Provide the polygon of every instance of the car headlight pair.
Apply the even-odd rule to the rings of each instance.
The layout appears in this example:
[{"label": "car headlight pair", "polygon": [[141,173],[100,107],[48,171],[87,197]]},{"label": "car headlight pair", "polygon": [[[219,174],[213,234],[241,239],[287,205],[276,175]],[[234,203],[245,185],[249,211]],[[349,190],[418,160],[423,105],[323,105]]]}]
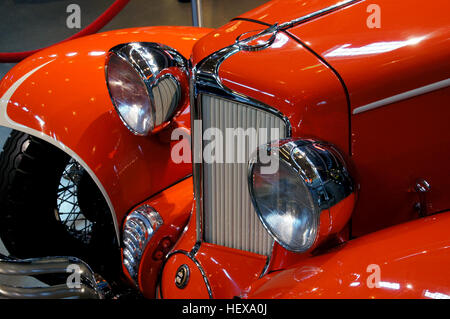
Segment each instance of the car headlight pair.
[{"label": "car headlight pair", "polygon": [[147,42],[136,42],[117,45],[109,51],[105,69],[107,84],[112,102],[125,126],[136,135],[146,135],[157,132],[169,124],[172,118],[179,114],[188,104],[187,91],[189,75],[187,60],[174,49],[160,44]]},{"label": "car headlight pair", "polygon": [[[331,235],[341,231],[350,218],[356,199],[352,180],[341,155],[332,145],[318,141],[285,139],[275,144],[262,145],[249,162],[249,189],[253,204],[262,223],[275,240],[286,249],[297,252],[311,251]],[[187,60],[174,49],[157,43],[138,42],[118,45],[110,50],[106,64],[106,74],[107,84],[112,101],[122,121],[135,135],[145,135],[156,132],[168,125],[172,119],[188,105],[188,83],[189,73]],[[270,155],[272,161],[276,161],[278,169],[271,173],[264,172],[265,163],[261,162],[260,154]]]},{"label": "car headlight pair", "polygon": [[[285,139],[276,143],[260,146],[249,162],[249,189],[253,204],[258,215],[265,228],[279,244],[290,251],[303,252],[311,250],[330,236],[337,233],[344,228],[352,213],[355,201],[354,187],[342,156],[332,145],[314,140],[301,140]],[[276,162],[277,169],[264,171],[268,164],[268,160]]]}]

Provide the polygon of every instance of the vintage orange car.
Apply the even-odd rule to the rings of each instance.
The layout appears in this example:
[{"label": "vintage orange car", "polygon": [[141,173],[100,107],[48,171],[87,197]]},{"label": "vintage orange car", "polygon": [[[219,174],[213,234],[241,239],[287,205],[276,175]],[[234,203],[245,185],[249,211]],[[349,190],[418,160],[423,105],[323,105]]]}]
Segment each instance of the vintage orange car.
[{"label": "vintage orange car", "polygon": [[[147,27],[105,32],[56,45],[34,54],[13,68],[0,83],[0,124],[14,129],[0,158],[0,235],[12,257],[1,256],[0,274],[38,275],[64,273],[72,266],[83,279],[79,286],[59,285],[42,288],[23,288],[0,285],[0,297],[106,297],[105,278],[116,293],[130,286],[150,298],[450,298],[450,146],[450,59],[449,1],[275,0],[235,18],[219,29],[187,27]],[[45,279],[53,285],[55,278]]]}]

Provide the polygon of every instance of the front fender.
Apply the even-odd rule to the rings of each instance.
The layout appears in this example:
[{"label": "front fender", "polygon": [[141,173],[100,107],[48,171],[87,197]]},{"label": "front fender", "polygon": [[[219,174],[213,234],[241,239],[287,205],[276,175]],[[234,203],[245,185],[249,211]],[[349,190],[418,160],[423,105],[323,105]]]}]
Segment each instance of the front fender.
[{"label": "front fender", "polygon": [[[109,49],[120,43],[139,41],[158,42],[173,47],[188,59],[195,42],[211,30],[205,28],[183,27],[146,27],[120,30],[102,33],[63,43],[38,52],[17,65],[4,78],[0,84],[0,125],[12,128],[41,138],[61,149],[80,162],[93,178],[103,193],[111,209],[117,234],[121,222],[129,209],[150,196],[173,184],[191,173],[190,163],[176,164],[170,158],[172,143],[167,137],[162,139],[161,134],[145,137],[135,136],[125,128],[115,111],[109,97],[104,74],[105,56]],[[177,119],[177,126],[189,128],[189,109]]]},{"label": "front fender", "polygon": [[448,235],[448,230],[450,226],[450,211],[393,227],[353,240],[332,251],[322,255],[306,259],[294,267],[267,275],[253,284],[243,295],[248,298],[381,298],[385,299],[398,298],[450,298],[450,239]]}]

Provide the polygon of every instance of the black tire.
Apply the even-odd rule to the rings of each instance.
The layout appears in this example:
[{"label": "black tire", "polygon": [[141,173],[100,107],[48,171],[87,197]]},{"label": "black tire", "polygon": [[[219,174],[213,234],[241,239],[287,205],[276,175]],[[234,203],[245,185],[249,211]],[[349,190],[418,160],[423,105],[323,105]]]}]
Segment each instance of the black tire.
[{"label": "black tire", "polygon": [[61,202],[61,182],[63,174],[67,174],[68,162],[75,162],[70,156],[47,142],[22,132],[12,131],[4,146],[3,151],[0,155],[0,237],[11,255],[20,258],[27,258],[49,256],[75,256],[85,261],[98,273],[110,280],[114,279],[120,272],[120,253],[109,208],[103,196],[93,180],[84,169],[80,169],[77,180],[75,196],[80,212],[88,217],[90,234],[88,238],[79,236],[79,232],[72,230],[66,225],[68,218],[63,222],[58,208]]}]

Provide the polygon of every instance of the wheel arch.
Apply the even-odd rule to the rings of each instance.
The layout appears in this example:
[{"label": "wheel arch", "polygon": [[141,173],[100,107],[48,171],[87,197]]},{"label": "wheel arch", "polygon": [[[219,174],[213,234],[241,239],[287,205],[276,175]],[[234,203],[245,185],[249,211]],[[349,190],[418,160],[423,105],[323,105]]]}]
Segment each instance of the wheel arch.
[{"label": "wheel arch", "polygon": [[[116,113],[109,97],[104,76],[104,66],[105,56],[109,49],[118,44],[137,41],[158,42],[172,47],[188,58],[193,46],[198,39],[210,31],[211,29],[187,27],[146,27],[106,32],[60,44],[39,52],[15,66],[0,82],[0,125],[5,126],[38,137],[60,149],[78,161],[86,170],[95,182],[103,194],[111,211],[117,237],[119,238],[119,227],[129,209],[140,202],[191,173],[190,163],[176,164],[170,160],[171,149],[174,144],[158,136],[139,137],[132,134],[122,123]],[[177,126],[189,127],[189,112],[185,111],[177,121]]]}]

